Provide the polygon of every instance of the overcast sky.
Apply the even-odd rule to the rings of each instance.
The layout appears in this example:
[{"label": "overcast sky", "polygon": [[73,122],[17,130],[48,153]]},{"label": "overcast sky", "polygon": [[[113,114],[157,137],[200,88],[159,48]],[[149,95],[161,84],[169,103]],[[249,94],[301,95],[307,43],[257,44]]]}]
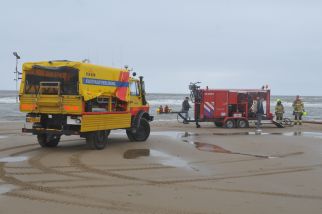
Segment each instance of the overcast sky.
[{"label": "overcast sky", "polygon": [[187,93],[189,81],[201,81],[203,86],[207,85],[211,88],[259,88],[264,84],[269,84],[274,95],[322,95],[322,0],[265,0],[197,0],[154,0],[47,0],[9,1],[1,0],[0,15],[0,89],[14,89],[13,73],[16,60],[11,53],[16,50],[22,57],[21,62],[59,59],[78,60],[89,58],[93,64],[121,67],[127,64],[139,74],[145,76],[148,92]]}]

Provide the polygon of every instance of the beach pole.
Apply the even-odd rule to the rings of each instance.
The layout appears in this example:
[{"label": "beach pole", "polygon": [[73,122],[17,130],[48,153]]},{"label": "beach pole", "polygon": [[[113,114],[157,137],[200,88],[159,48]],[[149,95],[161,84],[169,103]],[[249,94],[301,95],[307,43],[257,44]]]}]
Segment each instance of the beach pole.
[{"label": "beach pole", "polygon": [[15,73],[14,71],[15,77],[15,79],[14,79],[16,82],[16,103],[18,103],[18,83],[21,78],[21,76],[19,75],[23,74],[19,72],[18,69],[18,61],[20,58],[20,56],[16,53],[18,52],[13,52],[13,54],[16,58]]}]

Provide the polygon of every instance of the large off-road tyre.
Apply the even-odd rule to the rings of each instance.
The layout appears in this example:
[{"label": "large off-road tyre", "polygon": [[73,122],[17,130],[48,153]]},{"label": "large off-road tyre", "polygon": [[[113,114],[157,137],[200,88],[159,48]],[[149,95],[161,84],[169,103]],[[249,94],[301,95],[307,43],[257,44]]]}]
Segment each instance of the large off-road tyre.
[{"label": "large off-road tyre", "polygon": [[244,119],[241,119],[237,121],[237,127],[240,128],[248,128],[249,126],[248,121]]},{"label": "large off-road tyre", "polygon": [[134,132],[133,134],[131,129],[128,130],[126,130],[126,133],[128,138],[131,142],[136,141],[134,137]]},{"label": "large off-road tyre", "polygon": [[111,130],[107,130],[105,131],[106,133],[107,139],[110,134]]},{"label": "large off-road tyre", "polygon": [[230,119],[226,121],[225,124],[225,128],[229,128],[229,129],[237,127],[236,126],[235,121],[232,119]]},{"label": "large off-road tyre", "polygon": [[223,122],[214,122],[215,126],[218,127],[223,127]]},{"label": "large off-road tyre", "polygon": [[91,132],[86,135],[86,142],[87,146],[91,149],[95,149],[100,150],[105,148],[107,144],[109,132],[110,131],[104,130],[100,131],[97,131]]},{"label": "large off-road tyre", "polygon": [[143,117],[140,121],[140,124],[138,128],[137,128],[135,132],[132,132],[132,130],[126,130],[127,135],[130,141],[146,141],[148,138],[150,134],[150,126],[148,121],[144,118]]},{"label": "large off-road tyre", "polygon": [[39,143],[41,147],[56,147],[58,144],[60,140],[60,135],[56,135],[42,134],[38,134],[37,137],[38,143]]}]

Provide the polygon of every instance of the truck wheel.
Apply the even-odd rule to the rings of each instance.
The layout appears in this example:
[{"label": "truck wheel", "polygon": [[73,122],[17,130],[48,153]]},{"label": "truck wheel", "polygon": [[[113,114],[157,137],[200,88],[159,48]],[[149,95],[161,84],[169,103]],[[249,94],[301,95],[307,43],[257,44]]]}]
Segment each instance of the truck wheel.
[{"label": "truck wheel", "polygon": [[126,130],[126,135],[127,133],[128,138],[131,142],[135,141],[134,134],[133,135],[132,130],[128,129],[130,130]]},{"label": "truck wheel", "polygon": [[56,147],[58,144],[60,140],[60,135],[54,135],[42,134],[38,134],[37,137],[38,142],[41,146],[42,147]]},{"label": "truck wheel", "polygon": [[150,127],[149,123],[146,119],[142,118],[140,122],[140,125],[135,134],[134,137],[136,141],[146,141],[150,134]]},{"label": "truck wheel", "polygon": [[240,128],[247,128],[249,125],[247,121],[243,119],[239,120],[237,122],[237,127]]},{"label": "truck wheel", "polygon": [[228,129],[235,128],[235,121],[231,119],[227,120],[225,124],[225,128],[230,128]]},{"label": "truck wheel", "polygon": [[218,127],[222,127],[223,125],[223,123],[221,122],[214,122],[215,126]]},{"label": "truck wheel", "polygon": [[146,141],[150,134],[150,126],[148,121],[144,118],[143,117],[140,121],[140,125],[137,129],[135,133],[134,133],[130,130],[126,130],[127,135],[130,141]]},{"label": "truck wheel", "polygon": [[102,130],[104,131],[98,131],[92,132],[88,134],[87,133],[86,140],[86,144],[87,144],[89,148],[94,149],[100,150],[105,148],[107,144],[108,134],[109,134],[108,131]]}]

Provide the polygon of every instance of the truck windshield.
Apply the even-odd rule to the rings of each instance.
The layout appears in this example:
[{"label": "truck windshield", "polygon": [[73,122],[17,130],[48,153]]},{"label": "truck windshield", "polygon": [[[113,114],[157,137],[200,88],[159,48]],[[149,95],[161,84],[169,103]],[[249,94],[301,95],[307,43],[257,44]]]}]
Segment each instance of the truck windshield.
[{"label": "truck windshield", "polygon": [[31,70],[28,70],[25,75],[25,83],[24,94],[51,94],[72,95],[78,95],[78,70],[74,68],[65,66],[59,67],[50,67],[34,65]]}]

